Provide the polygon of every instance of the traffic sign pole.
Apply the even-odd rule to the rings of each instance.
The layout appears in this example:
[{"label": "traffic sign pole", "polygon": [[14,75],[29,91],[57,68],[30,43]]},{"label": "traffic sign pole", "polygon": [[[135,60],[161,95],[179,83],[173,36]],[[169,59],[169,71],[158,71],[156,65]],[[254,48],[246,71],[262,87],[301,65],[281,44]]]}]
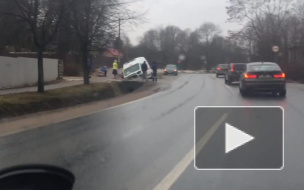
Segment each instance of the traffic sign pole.
[{"label": "traffic sign pole", "polygon": [[280,50],[279,46],[274,46],[273,45],[272,50],[274,53],[274,62],[277,63],[278,63],[278,53]]}]

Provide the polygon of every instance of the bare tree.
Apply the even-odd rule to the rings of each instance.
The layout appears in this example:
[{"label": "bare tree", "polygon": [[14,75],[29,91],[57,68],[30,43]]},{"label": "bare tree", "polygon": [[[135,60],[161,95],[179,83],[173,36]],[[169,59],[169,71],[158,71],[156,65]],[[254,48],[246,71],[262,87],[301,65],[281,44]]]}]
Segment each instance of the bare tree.
[{"label": "bare tree", "polygon": [[[162,55],[160,53],[161,48],[160,37],[160,31],[163,30],[158,28],[156,29],[152,29],[146,32],[141,39],[140,42],[139,46],[135,47],[133,53],[133,55],[142,56],[146,57],[149,61],[158,60],[160,60]],[[134,52],[135,51],[137,51],[137,53]]]},{"label": "bare tree", "polygon": [[162,55],[162,58],[163,62],[168,63],[169,65],[169,63],[173,64],[177,62],[177,58],[178,58],[176,50],[177,46],[178,46],[177,39],[178,36],[181,31],[182,30],[178,27],[174,26],[168,26],[165,28],[160,30],[160,47]]},{"label": "bare tree", "polygon": [[219,34],[221,33],[221,31],[219,27],[212,23],[208,22],[206,23],[205,23],[200,27],[198,31],[199,31],[199,35],[200,34],[202,39],[208,44],[209,44],[209,43],[213,38],[214,37]]},{"label": "bare tree", "polygon": [[121,21],[132,20],[137,18],[142,14],[137,14],[129,10],[127,6],[133,2],[125,2],[121,0],[69,0],[72,2],[70,10],[73,24],[72,26],[78,37],[80,42],[80,50],[82,54],[82,64],[83,70],[84,84],[89,84],[89,69],[88,62],[89,54],[91,50],[97,50],[102,48],[111,44],[115,41],[116,35]]},{"label": "bare tree", "polygon": [[160,35],[158,30],[153,29],[148,31],[144,34],[144,35],[141,41],[141,43],[145,45],[148,48],[154,51],[156,51],[160,50]]},{"label": "bare tree", "polygon": [[288,32],[286,26],[287,22],[292,14],[295,0],[270,0],[266,1],[262,0],[249,1],[245,0],[230,0],[230,6],[227,7],[227,12],[230,17],[228,21],[235,22],[242,24],[246,24],[242,31],[243,35],[245,33],[249,34],[244,36],[251,36],[250,38],[255,40],[251,41],[256,47],[257,52],[263,61],[273,61],[274,56],[270,48],[274,45],[279,45],[283,51],[287,52],[289,44],[288,36]]},{"label": "bare tree", "polygon": [[[11,51],[35,51],[35,47],[33,43],[32,42],[32,36],[27,26],[27,24],[21,21],[17,18],[10,15],[4,15],[2,14],[0,18],[0,54],[5,53]],[[6,9],[9,7],[5,5],[2,6],[0,3],[0,13],[8,12],[6,11],[12,9]]]},{"label": "bare tree", "polygon": [[2,11],[2,14],[10,15],[15,17],[27,24],[30,30],[33,37],[33,41],[35,46],[37,50],[38,64],[38,92],[43,93],[44,91],[44,83],[43,60],[43,53],[48,45],[54,38],[58,31],[58,27],[64,16],[66,4],[65,5],[64,0],[10,0],[2,1],[2,5],[5,4],[12,7],[9,9]]},{"label": "bare tree", "polygon": [[212,41],[213,40],[215,36],[219,35],[221,32],[220,28],[214,24],[209,22],[207,22],[200,26],[200,27],[198,30],[200,37],[201,41],[205,43],[205,47],[204,50],[206,58],[206,68],[208,71],[211,67],[212,64],[213,66],[212,60],[210,56],[211,52],[210,54],[211,47],[210,49],[210,41]]}]

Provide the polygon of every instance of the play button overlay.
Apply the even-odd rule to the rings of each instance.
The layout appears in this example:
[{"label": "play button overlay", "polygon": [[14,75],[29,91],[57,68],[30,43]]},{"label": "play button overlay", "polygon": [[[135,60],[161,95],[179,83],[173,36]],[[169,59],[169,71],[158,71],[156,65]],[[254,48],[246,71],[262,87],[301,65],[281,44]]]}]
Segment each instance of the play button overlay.
[{"label": "play button overlay", "polygon": [[226,132],[225,141],[225,152],[226,154],[235,149],[253,140],[254,138],[254,137],[249,135],[242,131],[234,127],[227,123],[225,125],[225,134]]},{"label": "play button overlay", "polygon": [[275,106],[273,107],[253,107],[247,106],[245,107],[197,107],[194,112],[195,116],[194,143],[194,167],[198,170],[281,170],[284,166],[284,108]]}]

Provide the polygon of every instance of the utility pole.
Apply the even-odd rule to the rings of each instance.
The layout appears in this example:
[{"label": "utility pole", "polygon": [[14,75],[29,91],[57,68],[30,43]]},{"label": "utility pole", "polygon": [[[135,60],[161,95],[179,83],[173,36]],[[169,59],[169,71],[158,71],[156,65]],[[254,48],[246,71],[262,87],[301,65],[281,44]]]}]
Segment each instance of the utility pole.
[{"label": "utility pole", "polygon": [[121,19],[119,17],[119,38],[120,40],[121,32]]},{"label": "utility pole", "polygon": [[121,20],[119,17],[119,27],[118,42],[118,64],[120,64],[121,60],[120,59],[121,49],[120,45],[121,47],[121,42],[120,44],[121,40]]}]

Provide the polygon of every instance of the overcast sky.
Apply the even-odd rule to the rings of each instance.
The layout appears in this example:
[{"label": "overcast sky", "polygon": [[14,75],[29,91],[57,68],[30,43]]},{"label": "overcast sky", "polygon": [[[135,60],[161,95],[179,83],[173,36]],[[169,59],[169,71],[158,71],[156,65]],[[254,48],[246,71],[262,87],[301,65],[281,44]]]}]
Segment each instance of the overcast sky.
[{"label": "overcast sky", "polygon": [[132,44],[137,44],[145,32],[152,28],[162,26],[164,27],[168,25],[176,25],[182,29],[186,29],[188,28],[193,30],[199,27],[202,23],[207,22],[212,22],[220,26],[223,31],[224,36],[228,30],[236,30],[241,27],[237,24],[226,23],[228,16],[225,7],[228,5],[227,0],[142,0],[139,2],[137,2],[132,5],[132,9],[140,11],[148,11],[145,17],[148,22],[137,25],[130,28],[126,26],[123,28],[125,33],[130,37]]}]

